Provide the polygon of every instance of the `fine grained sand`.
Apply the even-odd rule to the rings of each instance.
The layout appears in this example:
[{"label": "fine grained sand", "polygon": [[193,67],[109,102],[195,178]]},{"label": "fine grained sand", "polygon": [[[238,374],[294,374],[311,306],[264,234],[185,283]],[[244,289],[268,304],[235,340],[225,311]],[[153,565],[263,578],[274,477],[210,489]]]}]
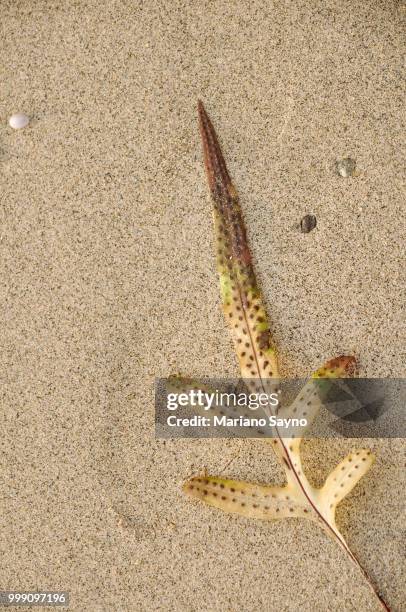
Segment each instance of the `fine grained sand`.
[{"label": "fine grained sand", "polygon": [[[203,468],[241,479],[278,483],[283,475],[267,445],[256,441],[162,441],[153,439],[153,378],[178,371],[196,375],[236,375],[237,365],[221,313],[212,249],[211,215],[196,118],[196,98],[202,97],[218,131],[241,199],[259,277],[269,308],[284,375],[304,376],[329,357],[349,350],[359,357],[363,376],[404,376],[404,339],[402,335],[404,204],[404,2],[319,1],[148,2],[1,2],[1,207],[2,403],[0,589],[69,589],[72,610],[358,611],[378,610],[366,584],[339,548],[312,525],[297,520],[263,523],[230,516],[185,499],[179,488],[184,477]],[[396,612],[405,602],[403,541],[405,499],[404,440],[343,440],[332,443],[314,440],[306,444],[306,464],[312,481],[319,483],[344,454],[357,445],[374,449],[377,463],[339,508],[339,523],[352,548]],[[356,158],[359,175],[348,180],[336,175],[333,163],[346,156]],[[32,116],[30,126],[18,132],[7,126],[8,117],[19,110]],[[317,229],[304,236],[295,225],[309,211],[318,217]]]}]

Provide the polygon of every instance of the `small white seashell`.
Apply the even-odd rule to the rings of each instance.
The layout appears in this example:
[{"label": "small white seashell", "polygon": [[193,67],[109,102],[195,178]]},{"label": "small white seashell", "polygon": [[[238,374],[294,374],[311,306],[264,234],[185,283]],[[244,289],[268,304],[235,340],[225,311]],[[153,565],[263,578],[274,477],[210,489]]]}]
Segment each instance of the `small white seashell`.
[{"label": "small white seashell", "polygon": [[29,118],[26,114],[22,113],[14,113],[9,119],[9,126],[15,129],[20,129],[26,127],[29,123]]},{"label": "small white seashell", "polygon": [[337,173],[341,176],[345,178],[354,176],[356,171],[356,161],[351,158],[346,158],[336,162],[336,167]]}]

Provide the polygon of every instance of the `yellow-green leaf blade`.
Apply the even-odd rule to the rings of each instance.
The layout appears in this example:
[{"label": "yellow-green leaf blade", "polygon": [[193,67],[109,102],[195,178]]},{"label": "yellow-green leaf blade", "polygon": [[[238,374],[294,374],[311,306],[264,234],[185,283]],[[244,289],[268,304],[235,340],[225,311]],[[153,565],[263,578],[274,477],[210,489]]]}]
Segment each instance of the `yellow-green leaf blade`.
[{"label": "yellow-green leaf blade", "polygon": [[335,509],[338,504],[344,499],[371,467],[375,458],[369,449],[360,449],[347,455],[328,476],[323,487],[319,490],[319,496],[320,502],[329,513],[332,519],[334,518]]},{"label": "yellow-green leaf blade", "polygon": [[284,406],[277,415],[287,419],[292,419],[307,420],[307,426],[298,426],[297,431],[292,427],[291,431],[293,434],[290,441],[290,448],[297,452],[301,440],[309,429],[323,404],[323,401],[328,391],[331,387],[330,379],[345,378],[353,375],[356,368],[356,361],[353,356],[343,355],[328,361],[312,375],[293,402],[288,406]]},{"label": "yellow-green leaf blade", "polygon": [[209,505],[230,513],[236,513],[246,517],[267,520],[272,520],[289,517],[310,517],[311,509],[302,496],[298,497],[294,490],[289,487],[274,487],[210,476],[193,477],[184,484],[183,489],[186,494]]}]

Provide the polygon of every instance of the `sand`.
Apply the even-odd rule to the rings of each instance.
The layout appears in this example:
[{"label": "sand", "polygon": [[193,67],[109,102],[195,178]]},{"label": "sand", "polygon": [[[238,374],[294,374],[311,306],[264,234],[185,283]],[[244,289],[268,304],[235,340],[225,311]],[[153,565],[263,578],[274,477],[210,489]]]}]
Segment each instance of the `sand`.
[{"label": "sand", "polygon": [[[283,474],[268,446],[258,441],[154,440],[153,378],[179,372],[196,375],[234,376],[238,369],[221,311],[213,254],[211,215],[196,118],[196,99],[202,97],[219,133],[229,167],[240,195],[258,275],[267,301],[284,376],[305,376],[330,357],[349,350],[359,357],[363,376],[404,377],[404,338],[402,334],[404,222],[404,2],[321,1],[149,2],[2,2],[0,121],[2,381],[0,589],[64,589],[70,591],[72,610],[289,611],[366,611],[379,609],[363,579],[335,544],[310,524],[297,520],[267,523],[230,516],[186,499],[179,490],[184,477],[203,469],[241,479],[279,483]],[[377,453],[376,465],[339,508],[338,521],[343,533],[395,612],[405,603],[403,542],[405,521],[404,440],[312,441],[306,444],[306,466],[312,481],[318,483],[350,449],[366,445]],[[337,175],[333,164],[346,156],[356,159],[358,175],[347,180]],[[31,116],[30,126],[17,132],[8,126],[8,117],[19,110]],[[296,229],[301,218],[309,212],[317,216],[318,227],[307,235]]]}]

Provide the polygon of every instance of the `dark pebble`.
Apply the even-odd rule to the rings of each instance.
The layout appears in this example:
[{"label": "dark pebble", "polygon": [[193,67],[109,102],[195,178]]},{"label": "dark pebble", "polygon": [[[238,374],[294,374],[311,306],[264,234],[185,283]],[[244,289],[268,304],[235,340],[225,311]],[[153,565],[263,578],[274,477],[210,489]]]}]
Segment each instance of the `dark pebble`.
[{"label": "dark pebble", "polygon": [[313,230],[316,226],[317,224],[317,220],[315,216],[310,214],[306,214],[302,219],[300,223],[300,228],[302,233],[308,233]]}]

